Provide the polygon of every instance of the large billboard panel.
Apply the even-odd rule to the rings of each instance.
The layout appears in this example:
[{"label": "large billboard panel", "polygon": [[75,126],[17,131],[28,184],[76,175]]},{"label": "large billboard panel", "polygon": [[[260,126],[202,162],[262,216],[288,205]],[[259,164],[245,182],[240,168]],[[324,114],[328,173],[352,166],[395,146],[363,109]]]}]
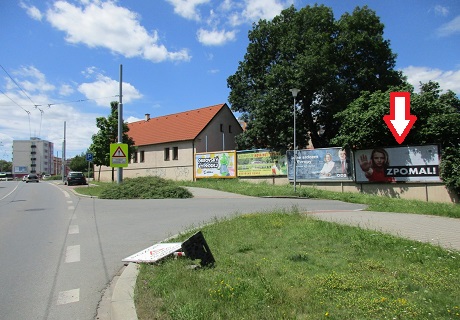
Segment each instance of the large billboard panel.
[{"label": "large billboard panel", "polygon": [[425,145],[423,146],[411,146],[399,147],[379,148],[363,150],[357,150],[354,154],[354,164],[356,172],[356,182],[431,182],[441,182],[439,175],[439,149],[437,145]]},{"label": "large billboard panel", "polygon": [[28,173],[28,167],[26,166],[14,166],[14,172],[15,174],[19,174]]},{"label": "large billboard panel", "polygon": [[205,153],[195,153],[195,178],[236,178],[236,151],[217,151],[219,152]]},{"label": "large billboard panel", "polygon": [[[306,149],[307,150],[296,150],[296,181],[331,181],[344,180],[349,181],[353,179],[353,167],[350,161],[350,153],[346,150],[338,147],[336,148]],[[294,179],[294,151],[287,151],[288,171],[288,179],[293,182]]]},{"label": "large billboard panel", "polygon": [[252,150],[248,151],[242,151],[237,153],[238,173],[238,176],[242,177],[243,176],[260,176],[287,175],[287,164],[286,155],[283,155],[278,152],[273,152],[269,150]]}]

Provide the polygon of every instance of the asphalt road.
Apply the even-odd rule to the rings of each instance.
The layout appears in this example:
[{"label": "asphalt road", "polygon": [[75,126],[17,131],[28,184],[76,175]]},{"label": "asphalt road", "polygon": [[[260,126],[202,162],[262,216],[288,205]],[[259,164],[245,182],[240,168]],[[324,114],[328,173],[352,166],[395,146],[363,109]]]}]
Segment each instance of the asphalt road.
[{"label": "asphalt road", "polygon": [[122,259],[180,232],[232,215],[253,212],[296,209],[302,212],[347,212],[362,209],[363,205],[324,200],[263,198],[246,197],[210,190],[195,189],[196,198],[176,200],[106,200],[83,197],[74,194],[69,187],[51,182],[41,182],[37,184],[10,181],[0,183],[0,319],[94,319],[104,290],[123,267]]}]

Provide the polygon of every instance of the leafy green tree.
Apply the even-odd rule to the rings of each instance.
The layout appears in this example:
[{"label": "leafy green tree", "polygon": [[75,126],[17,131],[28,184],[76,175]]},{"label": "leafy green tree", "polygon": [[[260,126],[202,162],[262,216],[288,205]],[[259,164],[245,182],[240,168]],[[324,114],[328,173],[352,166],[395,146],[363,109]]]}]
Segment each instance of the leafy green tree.
[{"label": "leafy green tree", "polygon": [[12,162],[11,162],[4,160],[0,160],[0,172],[12,172]]},{"label": "leafy green tree", "polygon": [[[107,118],[103,117],[98,117],[96,120],[96,124],[99,129],[98,133],[92,136],[92,143],[89,150],[93,155],[93,163],[99,167],[99,171],[98,180],[100,180],[100,172],[101,166],[110,166],[110,144],[118,142],[118,102],[114,100],[111,104],[111,113]],[[135,152],[134,142],[132,138],[128,136],[129,127],[127,123],[123,123],[123,127],[122,129],[123,135],[122,142],[128,144],[128,159],[130,159],[132,154]],[[114,181],[114,168],[112,168],[112,181]]]},{"label": "leafy green tree", "polygon": [[86,154],[84,153],[80,154],[82,155],[78,155],[73,158],[70,162],[69,166],[71,171],[79,171],[84,172],[88,170],[88,163],[86,160]]},{"label": "leafy green tree", "polygon": [[237,138],[238,148],[270,148],[280,150],[292,145],[293,135],[293,99],[288,90],[294,87],[300,89],[298,96],[297,124],[298,148],[306,147],[310,138],[315,147],[327,146],[330,140],[338,131],[340,124],[333,116],[337,112],[344,110],[350,102],[357,98],[363,90],[386,90],[389,86],[401,84],[402,75],[394,70],[395,56],[389,46],[389,41],[383,39],[383,25],[375,13],[367,7],[357,8],[350,14],[346,13],[338,21],[334,20],[332,9],[324,6],[304,7],[298,11],[292,6],[270,21],[260,20],[249,33],[249,44],[243,61],[240,62],[236,73],[227,79],[227,85],[231,89],[229,100],[233,110],[242,113],[242,119],[248,123],[247,130]]},{"label": "leafy green tree", "polygon": [[403,143],[409,145],[432,144],[440,144],[442,153],[441,162],[441,179],[453,190],[460,191],[460,171],[459,167],[460,159],[457,155],[459,154],[460,138],[460,118],[460,101],[453,91],[442,93],[438,83],[431,81],[420,85],[420,93],[414,93],[413,87],[407,84],[398,87],[394,87],[384,92],[378,91],[373,93],[363,92],[361,96],[351,103],[347,109],[336,114],[335,119],[343,124],[337,136],[331,140],[332,144],[355,149],[373,148],[377,146],[397,146],[395,139],[383,120],[384,115],[389,114],[390,92],[403,91],[411,92],[411,114],[417,115],[417,120]]}]

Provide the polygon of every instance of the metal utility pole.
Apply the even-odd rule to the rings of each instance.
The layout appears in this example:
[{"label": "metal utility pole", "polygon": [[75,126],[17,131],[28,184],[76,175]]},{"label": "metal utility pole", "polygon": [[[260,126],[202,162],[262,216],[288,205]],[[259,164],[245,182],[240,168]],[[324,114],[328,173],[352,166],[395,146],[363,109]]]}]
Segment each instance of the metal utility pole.
[{"label": "metal utility pole", "polygon": [[[123,143],[123,114],[122,93],[122,66],[120,63],[119,82],[119,94],[118,115],[118,143]],[[122,183],[123,177],[123,168],[118,166],[117,171],[117,182],[118,184]]]},{"label": "metal utility pole", "polygon": [[65,180],[65,157],[66,139],[66,121],[64,121],[64,138],[62,148],[62,163],[61,167],[62,173],[62,182],[66,181]]},{"label": "metal utility pole", "polygon": [[294,120],[294,124],[293,128],[294,132],[294,147],[293,145],[294,153],[293,161],[294,173],[294,192],[296,192],[296,178],[297,174],[296,170],[297,164],[297,159],[296,140],[296,99],[297,95],[300,90],[295,88],[290,89],[290,90],[294,99],[293,110]]}]

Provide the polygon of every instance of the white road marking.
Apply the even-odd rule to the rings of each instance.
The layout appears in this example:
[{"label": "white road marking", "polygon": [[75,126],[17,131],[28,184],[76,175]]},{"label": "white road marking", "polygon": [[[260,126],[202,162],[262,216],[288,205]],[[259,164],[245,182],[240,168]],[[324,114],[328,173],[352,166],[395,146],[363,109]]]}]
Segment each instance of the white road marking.
[{"label": "white road marking", "polygon": [[72,200],[68,200],[67,202],[68,204],[72,204],[74,202]]},{"label": "white road marking", "polygon": [[66,291],[59,292],[58,298],[57,301],[57,305],[61,305],[76,302],[80,301],[79,300],[80,288]]},{"label": "white road marking", "polygon": [[73,206],[68,206],[68,210],[73,210],[76,208]]},{"label": "white road marking", "polygon": [[69,228],[68,234],[78,234],[79,232],[79,226],[77,225],[70,225]]},{"label": "white road marking", "polygon": [[68,246],[66,251],[65,262],[68,263],[79,262],[80,260],[80,245],[76,245],[72,246]]},{"label": "white road marking", "polygon": [[9,193],[0,199],[1,200],[2,200],[9,196],[10,195],[18,188],[19,184],[17,184],[15,188]]}]

